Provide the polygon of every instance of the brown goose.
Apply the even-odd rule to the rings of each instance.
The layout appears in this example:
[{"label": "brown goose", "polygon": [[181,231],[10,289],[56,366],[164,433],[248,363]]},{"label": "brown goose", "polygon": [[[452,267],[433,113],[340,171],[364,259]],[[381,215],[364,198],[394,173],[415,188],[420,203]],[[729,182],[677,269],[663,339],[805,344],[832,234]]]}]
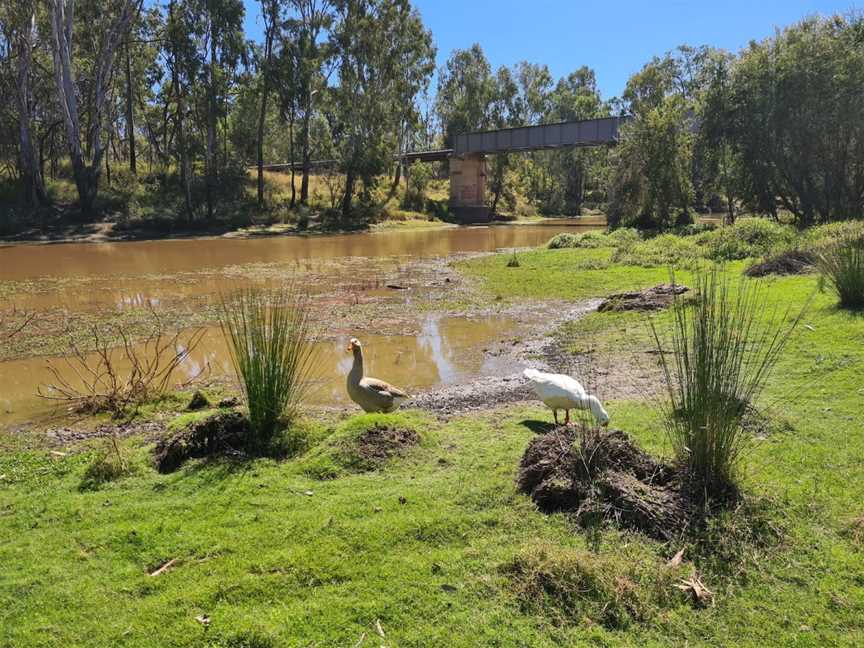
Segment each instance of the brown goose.
[{"label": "brown goose", "polygon": [[388,383],[374,378],[364,376],[363,356],[361,343],[356,338],[352,338],[348,345],[347,350],[353,352],[353,365],[347,377],[347,390],[351,399],[367,412],[391,412],[398,408],[401,402],[410,398],[408,394]]}]

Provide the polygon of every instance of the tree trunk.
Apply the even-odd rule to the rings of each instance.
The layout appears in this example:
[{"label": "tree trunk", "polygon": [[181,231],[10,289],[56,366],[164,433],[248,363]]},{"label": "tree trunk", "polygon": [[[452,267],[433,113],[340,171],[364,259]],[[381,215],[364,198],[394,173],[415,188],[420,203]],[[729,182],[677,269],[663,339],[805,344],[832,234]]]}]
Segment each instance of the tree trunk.
[{"label": "tree trunk", "polygon": [[347,225],[350,221],[355,180],[355,174],[353,169],[351,167],[346,174],[345,187],[342,203],[342,210],[341,208],[343,224]]},{"label": "tree trunk", "polygon": [[[177,103],[176,119],[177,135],[177,147],[180,166],[180,175],[181,183],[184,193],[184,201],[186,217],[190,224],[193,220],[194,214],[191,197],[191,170],[188,159],[188,153],[185,138],[184,121],[185,117],[184,94],[180,84],[176,48],[172,42],[171,47],[172,63],[171,68],[173,92]],[[173,21],[173,0],[169,5],[169,20]],[[167,152],[167,126],[165,132],[165,144]],[[166,124],[168,112],[168,103],[166,99]]]},{"label": "tree trunk", "polygon": [[27,206],[47,205],[49,201],[45,188],[42,171],[42,149],[41,144],[38,164],[36,157],[36,150],[31,129],[31,103],[32,99],[31,80],[33,37],[35,29],[35,13],[31,12],[25,24],[20,25],[15,44],[18,63],[16,82],[16,97],[18,106],[19,126],[19,172],[21,181],[23,202]]},{"label": "tree trunk", "polygon": [[210,28],[210,56],[208,74],[208,98],[207,121],[207,138],[205,162],[206,170],[205,192],[206,196],[207,216],[208,220],[212,220],[214,215],[214,192],[216,180],[215,169],[215,162],[217,147],[216,120],[217,100],[215,88],[217,59],[216,52],[216,37],[213,17],[209,16]]},{"label": "tree trunk", "polygon": [[261,102],[258,124],[256,149],[257,147],[257,193],[258,205],[261,209],[265,206],[264,199],[264,163],[263,142],[265,126],[267,95],[268,91],[266,79],[263,83]]},{"label": "tree trunk", "polygon": [[89,164],[86,160],[81,145],[81,129],[72,59],[73,47],[72,43],[74,14],[74,0],[51,0],[52,51],[58,103],[66,126],[68,147],[82,214],[91,214],[97,196],[103,151],[102,134],[102,119],[106,107],[114,65],[114,54],[122,35],[127,33],[129,23],[143,0],[124,0],[118,15],[109,28],[104,38],[100,52],[94,63],[92,76],[93,84],[93,104],[89,113],[90,120],[86,141]]},{"label": "tree trunk", "polygon": [[291,184],[291,194],[290,209],[294,209],[296,202],[295,169],[294,166],[295,162],[294,147],[294,140],[293,127],[295,119],[293,109],[290,111],[289,122],[289,152],[290,162]]},{"label": "tree trunk", "polygon": [[311,99],[304,113],[303,120],[302,143],[302,150],[303,162],[300,199],[300,204],[305,205],[308,203],[309,186],[310,160],[309,135],[309,112],[311,109]]},{"label": "tree trunk", "polygon": [[128,145],[129,164],[129,168],[132,175],[137,175],[136,146],[134,127],[133,92],[131,69],[131,63],[130,46],[127,41],[126,48],[126,63],[125,67],[126,79],[126,125]]}]

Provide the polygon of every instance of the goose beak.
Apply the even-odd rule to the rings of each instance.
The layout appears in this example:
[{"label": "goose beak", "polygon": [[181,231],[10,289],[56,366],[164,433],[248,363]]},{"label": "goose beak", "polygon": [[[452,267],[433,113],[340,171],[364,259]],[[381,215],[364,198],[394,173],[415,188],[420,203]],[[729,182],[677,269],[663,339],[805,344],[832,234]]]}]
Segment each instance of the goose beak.
[{"label": "goose beak", "polygon": [[346,351],[349,352],[353,351],[354,346],[352,342],[351,344],[350,341],[346,348]]}]

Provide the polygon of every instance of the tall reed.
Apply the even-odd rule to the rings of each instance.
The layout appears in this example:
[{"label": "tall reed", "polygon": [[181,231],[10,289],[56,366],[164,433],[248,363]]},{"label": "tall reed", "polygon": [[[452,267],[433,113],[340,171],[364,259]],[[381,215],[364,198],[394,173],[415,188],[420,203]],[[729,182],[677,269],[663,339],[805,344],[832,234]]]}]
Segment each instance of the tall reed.
[{"label": "tall reed", "polygon": [[711,498],[722,497],[734,486],[736,467],[748,440],[741,423],[747,407],[754,403],[763,389],[801,315],[790,317],[791,309],[768,308],[764,291],[759,283],[742,279],[735,290],[731,289],[729,278],[716,268],[709,271],[699,271],[695,276],[696,301],[691,305],[675,300],[671,333],[663,336],[652,319],[651,327],[669,398],[664,415],[667,431],[679,462],[686,467],[691,483],[700,493]]},{"label": "tall reed", "polygon": [[820,283],[823,288],[827,285],[838,295],[841,307],[855,309],[864,309],[864,237],[857,238],[848,238],[833,245],[819,254],[817,264],[821,274]]},{"label": "tall reed", "polygon": [[258,443],[267,443],[278,430],[283,417],[294,413],[308,391],[314,361],[313,330],[308,297],[293,286],[283,290],[246,289],[221,298],[220,324],[228,345],[230,355],[248,407],[251,427]]}]

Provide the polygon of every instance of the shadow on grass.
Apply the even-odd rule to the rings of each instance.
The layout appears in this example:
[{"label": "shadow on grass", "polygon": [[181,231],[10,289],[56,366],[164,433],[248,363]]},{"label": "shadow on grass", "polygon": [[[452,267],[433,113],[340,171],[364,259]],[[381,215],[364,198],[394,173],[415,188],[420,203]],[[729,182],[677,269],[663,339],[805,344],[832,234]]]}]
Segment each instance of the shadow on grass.
[{"label": "shadow on grass", "polygon": [[543,421],[535,419],[524,419],[518,422],[536,434],[546,434],[557,428],[553,421]]}]

